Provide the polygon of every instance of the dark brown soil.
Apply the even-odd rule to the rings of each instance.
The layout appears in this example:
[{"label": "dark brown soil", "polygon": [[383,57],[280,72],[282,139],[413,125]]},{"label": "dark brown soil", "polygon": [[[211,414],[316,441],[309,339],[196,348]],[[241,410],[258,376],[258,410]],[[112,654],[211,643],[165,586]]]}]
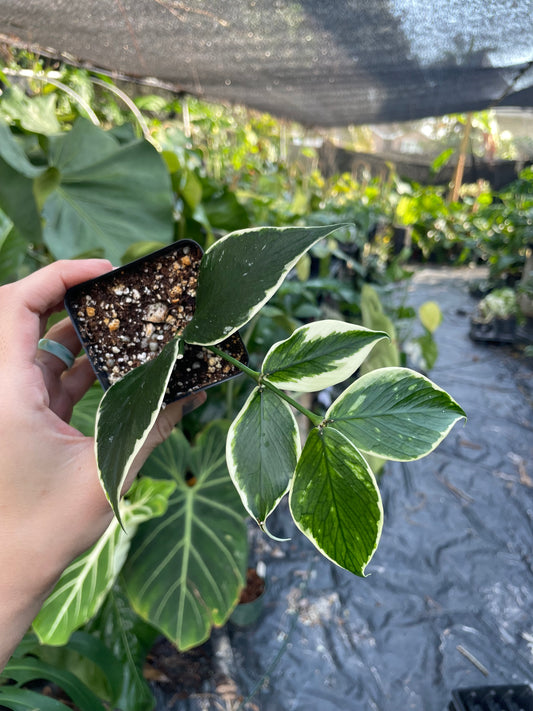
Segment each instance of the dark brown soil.
[{"label": "dark brown soil", "polygon": [[154,645],[147,657],[143,672],[145,679],[172,690],[173,699],[185,699],[192,694],[200,693],[208,688],[215,688],[218,681],[213,661],[213,652],[209,641],[202,645],[186,652],[178,652],[173,644],[164,638],[160,638]]},{"label": "dark brown soil", "polygon": [[265,580],[259,576],[254,568],[248,568],[245,586],[241,593],[239,603],[242,604],[253,602],[263,594],[265,587]]},{"label": "dark brown soil", "polygon": [[[82,343],[101,383],[106,389],[134,368],[156,357],[171,338],[184,330],[194,313],[198,273],[202,252],[198,244],[190,240],[183,240],[166,248],[95,279],[76,286],[67,293],[66,305],[78,331]],[[178,361],[171,377],[165,400],[169,402],[238,374],[238,369],[206,348],[186,345],[183,359]],[[246,362],[246,351],[239,335],[235,334],[220,344],[221,348],[237,359]]]}]

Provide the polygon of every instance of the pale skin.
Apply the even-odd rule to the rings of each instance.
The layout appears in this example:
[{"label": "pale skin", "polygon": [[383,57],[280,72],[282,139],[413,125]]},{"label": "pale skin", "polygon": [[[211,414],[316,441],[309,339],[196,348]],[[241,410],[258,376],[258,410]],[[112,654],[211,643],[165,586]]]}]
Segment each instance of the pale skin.
[{"label": "pale skin", "polygon": [[[61,309],[66,290],[71,286],[109,271],[113,267],[105,260],[57,261],[15,283],[0,287],[0,453],[0,671],[4,666],[64,569],[103,534],[112,519],[112,514],[98,479],[93,439],[84,436],[68,424],[74,406],[94,382],[95,376],[85,355],[79,356],[70,370],[56,356],[37,349],[38,339],[44,335],[63,344],[76,355],[80,352],[80,343],[69,319],[64,319],[45,332],[48,315]],[[167,437],[184,413],[204,402],[205,392],[168,405],[161,413],[146,443],[136,459],[124,487],[125,492],[152,450]]]}]

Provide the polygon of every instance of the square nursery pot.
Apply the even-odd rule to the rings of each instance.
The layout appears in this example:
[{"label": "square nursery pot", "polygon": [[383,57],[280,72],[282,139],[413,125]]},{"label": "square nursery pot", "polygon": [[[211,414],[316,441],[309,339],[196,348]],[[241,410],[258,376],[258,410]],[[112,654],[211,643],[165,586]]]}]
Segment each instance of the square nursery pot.
[{"label": "square nursery pot", "polygon": [[472,318],[470,328],[470,337],[473,341],[506,344],[514,343],[516,339],[516,317],[510,317],[508,318],[494,318],[487,322]]},{"label": "square nursery pot", "polygon": [[490,686],[455,689],[452,693],[452,701],[449,706],[449,711],[533,711],[533,691],[529,685],[504,685],[500,686]]},{"label": "square nursery pot", "polygon": [[[175,335],[181,333],[194,314],[199,265],[203,254],[201,247],[193,240],[182,240],[151,254],[105,274],[72,287],[66,294],[65,305],[97,377],[105,390],[131,370],[158,355],[166,343]],[[186,345],[183,358],[178,360],[171,376],[165,397],[166,404],[229,379],[239,374],[240,370],[205,347]],[[240,335],[236,333],[217,345],[245,365],[249,359]]]}]

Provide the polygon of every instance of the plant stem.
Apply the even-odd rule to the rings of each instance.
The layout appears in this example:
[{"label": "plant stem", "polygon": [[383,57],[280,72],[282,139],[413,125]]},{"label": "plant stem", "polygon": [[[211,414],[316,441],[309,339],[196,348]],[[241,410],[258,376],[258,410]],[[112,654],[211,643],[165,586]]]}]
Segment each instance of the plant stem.
[{"label": "plant stem", "polygon": [[207,346],[213,353],[222,357],[254,380],[258,386],[267,388],[308,418],[314,426],[319,426],[323,420],[321,416],[309,410],[264,378],[261,373],[250,368],[216,346]]}]

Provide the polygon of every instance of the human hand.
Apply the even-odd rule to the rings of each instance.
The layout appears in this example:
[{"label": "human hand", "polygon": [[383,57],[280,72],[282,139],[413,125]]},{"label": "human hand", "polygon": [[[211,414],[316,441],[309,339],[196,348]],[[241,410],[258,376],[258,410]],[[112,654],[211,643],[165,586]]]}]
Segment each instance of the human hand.
[{"label": "human hand", "polygon": [[[0,414],[0,450],[3,456],[0,471],[0,626],[0,670],[61,574],[71,561],[94,543],[103,533],[112,519],[112,512],[99,482],[92,438],[86,437],[68,424],[74,406],[83,396],[96,378],[85,354],[79,357],[70,369],[56,356],[36,348],[51,313],[62,309],[66,290],[77,283],[98,276],[112,268],[106,260],[58,261],[15,283],[0,287],[0,391],[2,395]],[[151,451],[168,436],[183,414],[205,400],[205,392],[168,405],[161,413],[145,445],[137,457],[127,479],[126,488],[132,481]],[[64,319],[52,327],[45,337],[63,344],[75,355],[80,351],[80,343],[70,319]]]}]

